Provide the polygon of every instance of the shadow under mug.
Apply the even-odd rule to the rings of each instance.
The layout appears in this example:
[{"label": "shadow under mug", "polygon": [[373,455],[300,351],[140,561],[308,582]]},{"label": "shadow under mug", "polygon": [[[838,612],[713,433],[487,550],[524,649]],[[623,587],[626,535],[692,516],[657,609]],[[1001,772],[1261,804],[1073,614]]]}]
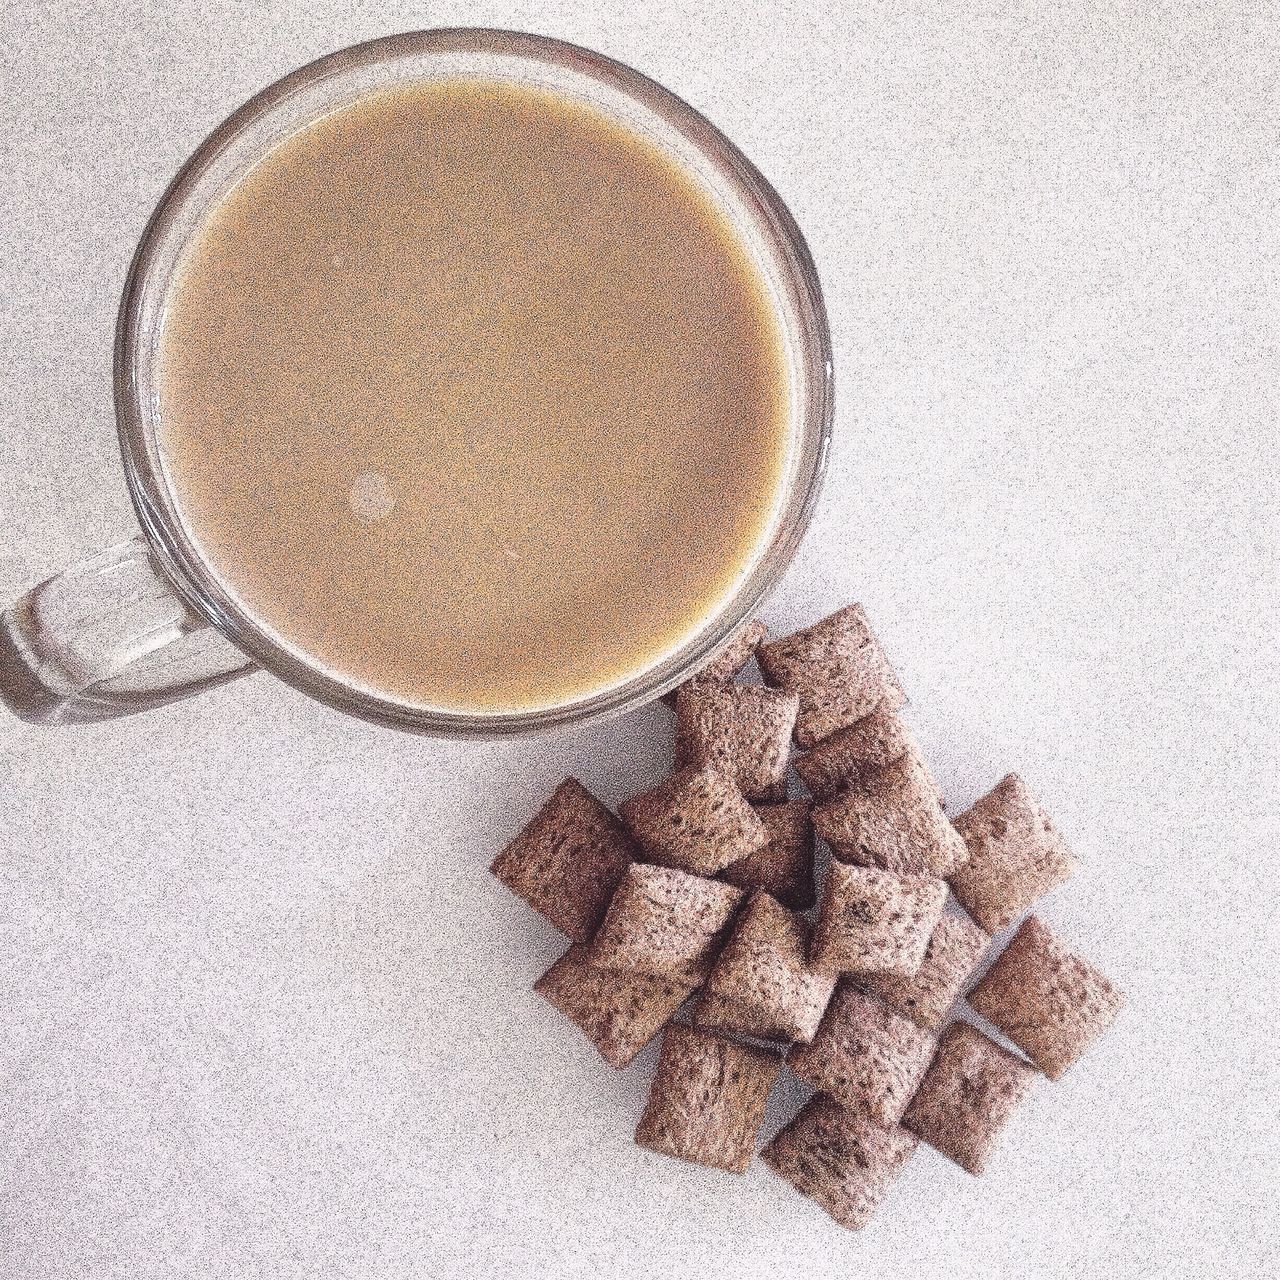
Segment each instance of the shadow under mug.
[{"label": "shadow under mug", "polygon": [[[818,278],[802,235],[773,187],[713,125],[661,86],[622,64],[569,44],[529,35],[477,28],[398,34],[333,53],[298,70],[258,94],[214,131],[177,175],[151,218],[133,260],[119,311],[114,356],[114,399],[124,470],[143,533],[37,586],[0,617],[0,698],[20,717],[33,723],[84,723],[157,706],[261,668],[340,710],[394,727],[453,736],[510,734],[620,713],[658,697],[702,665],[749,618],[790,561],[811,518],[825,469],[832,424],[831,344]],[[352,686],[295,650],[250,613],[218,577],[182,521],[158,448],[157,338],[167,296],[186,245],[221,198],[264,154],[299,129],[370,91],[407,81],[468,74],[514,80],[590,101],[661,144],[706,186],[742,235],[770,287],[790,354],[794,387],[793,444],[780,510],[767,545],[715,617],[659,663],[602,692],[547,709],[493,714],[464,713],[419,706]]]}]

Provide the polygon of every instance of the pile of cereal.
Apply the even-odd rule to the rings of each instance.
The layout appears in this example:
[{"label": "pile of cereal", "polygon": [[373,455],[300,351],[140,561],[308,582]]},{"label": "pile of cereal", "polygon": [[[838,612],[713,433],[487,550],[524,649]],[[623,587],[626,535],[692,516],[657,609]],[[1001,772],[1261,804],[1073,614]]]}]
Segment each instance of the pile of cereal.
[{"label": "pile of cereal", "polygon": [[[853,605],[798,633],[769,643],[761,623],[747,625],[675,698],[675,771],[657,786],[622,803],[616,816],[574,779],[567,779],[492,865],[493,874],[570,938],[569,948],[534,989],[581,1029],[611,1066],[625,1068],[652,1037],[663,1034],[656,1074],[635,1140],[646,1148],[717,1168],[742,1173],[753,1159],[769,1093],[784,1067],[818,1092],[760,1152],[765,1163],[847,1228],[862,1227],[921,1138],[972,1174],[983,1171],[1004,1125],[1038,1074],[1057,1079],[1114,1020],[1123,1002],[1119,991],[1039,918],[1030,914],[966,1000],[1020,1050],[1017,1054],[956,1015],[962,992],[996,934],[1073,873],[1073,855],[1021,779],[1013,773],[952,822],[938,786],[898,712],[906,698],[859,605]],[[820,894],[815,881],[815,831],[833,854]],[[734,683],[754,655],[766,687]],[[787,798],[791,765],[813,799]],[[949,890],[966,913],[946,910]],[[687,1020],[672,1020],[689,1001]]]}]

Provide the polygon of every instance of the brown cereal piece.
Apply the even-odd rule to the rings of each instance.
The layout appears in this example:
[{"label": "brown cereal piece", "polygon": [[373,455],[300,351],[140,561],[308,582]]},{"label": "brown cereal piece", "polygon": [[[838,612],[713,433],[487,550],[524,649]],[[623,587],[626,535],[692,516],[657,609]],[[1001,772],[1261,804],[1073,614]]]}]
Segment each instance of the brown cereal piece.
[{"label": "brown cereal piece", "polygon": [[490,867],[492,874],[574,941],[589,941],[603,918],[616,885],[637,853],[633,840],[615,816],[575,778],[567,778],[526,826],[497,856]]},{"label": "brown cereal piece", "polygon": [[1057,1080],[1114,1021],[1124,1004],[1123,995],[1099,970],[1072,951],[1049,926],[1035,915],[1029,916],[967,999],[972,1008],[995,1025],[1032,1059],[1049,1078]]},{"label": "brown cereal piece", "polygon": [[798,708],[798,697],[778,690],[753,686],[701,685],[681,691],[676,705],[675,758],[678,767],[694,764],[710,764],[732,779],[748,800],[785,800],[792,733]]},{"label": "brown cereal piece", "polygon": [[760,620],[752,620],[746,624],[728,640],[722,648],[693,676],[663,696],[663,701],[674,708],[679,692],[700,685],[727,685],[737,676],[750,660],[767,635],[767,628]]},{"label": "brown cereal piece", "polygon": [[903,1118],[902,1125],[974,1175],[982,1172],[996,1144],[1000,1132],[1035,1078],[1035,1069],[966,1022],[953,1022],[943,1031],[935,1058]]},{"label": "brown cereal piece", "polygon": [[929,1065],[934,1049],[934,1038],[911,1021],[844,982],[827,1009],[813,1043],[792,1048],[785,1060],[795,1075],[857,1113],[887,1125],[897,1124]]},{"label": "brown cereal piece", "polygon": [[672,869],[633,863],[621,881],[591,947],[590,963],[601,968],[656,975],[699,985],[705,979],[731,920],[745,893],[742,889]]},{"label": "brown cereal piece", "polygon": [[809,968],[807,954],[810,932],[805,920],[766,894],[756,892],[738,916],[729,939],[716,960],[694,1013],[694,1024],[768,1039],[805,1042],[813,1038],[836,983],[835,975],[818,975]]},{"label": "brown cereal piece", "polygon": [[534,990],[578,1026],[608,1064],[620,1069],[628,1065],[695,989],[693,984],[653,975],[605,970],[591,966],[588,946],[574,943],[534,985]]},{"label": "brown cereal piece", "polygon": [[918,1144],[915,1138],[898,1126],[885,1127],[874,1120],[840,1105],[835,1099],[820,1094],[811,1099],[791,1122],[763,1150],[760,1157],[768,1166],[826,1211],[837,1223],[853,1231],[867,1224],[893,1181]]},{"label": "brown cereal piece", "polygon": [[720,879],[744,888],[763,890],[792,910],[805,910],[813,906],[816,900],[814,869],[814,840],[809,801],[802,799],[793,799],[780,804],[755,806],[755,811],[766,829],[769,842],[753,853],[731,864],[718,874]]},{"label": "brown cereal piece", "polygon": [[921,758],[914,739],[899,716],[889,707],[881,706],[855,723],[830,735],[796,757],[795,768],[803,783],[816,799],[828,798],[863,777],[887,766],[909,753]]},{"label": "brown cereal piece", "polygon": [[870,714],[881,703],[894,710],[906,700],[894,673],[867,622],[861,606],[854,603],[810,627],[759,647],[756,654],[767,683],[797,694],[801,703],[795,731],[796,741],[805,748]]},{"label": "brown cereal piece", "polygon": [[755,1140],[764,1115],[768,1095],[780,1070],[780,1058],[771,1053],[737,1044],[717,1035],[672,1023],[665,1033],[656,1074],[644,1113],[635,1132],[636,1143],[660,1153],[733,1172],[744,1173],[754,1154]]},{"label": "brown cereal piece", "polygon": [[964,842],[942,810],[937,785],[920,759],[909,754],[861,779],[857,783],[813,808],[813,818],[817,831],[841,860],[904,874],[920,874],[941,877],[949,875],[969,856]]},{"label": "brown cereal piece", "polygon": [[958,900],[981,927],[991,933],[1000,931],[1044,893],[1069,879],[1077,864],[1066,844],[1017,773],[1010,773],[997,786],[956,819],[954,825],[968,847],[968,861],[951,876],[952,888]]},{"label": "brown cereal piece", "polygon": [[811,953],[812,966],[820,972],[885,973],[914,974],[920,966],[931,935],[941,915],[947,892],[946,883],[929,877],[909,876],[832,862],[825,885]]},{"label": "brown cereal piece", "polygon": [[944,914],[932,934],[919,969],[911,976],[888,974],[861,974],[855,980],[858,985],[897,1012],[911,1019],[919,1026],[928,1030],[938,1029],[960,996],[965,982],[977,964],[990,940],[987,934],[960,915]]},{"label": "brown cereal piece", "polygon": [[652,789],[623,802],[618,812],[652,862],[702,875],[710,876],[766,844],[769,837],[762,823],[730,777],[709,765],[697,764],[679,770]]}]

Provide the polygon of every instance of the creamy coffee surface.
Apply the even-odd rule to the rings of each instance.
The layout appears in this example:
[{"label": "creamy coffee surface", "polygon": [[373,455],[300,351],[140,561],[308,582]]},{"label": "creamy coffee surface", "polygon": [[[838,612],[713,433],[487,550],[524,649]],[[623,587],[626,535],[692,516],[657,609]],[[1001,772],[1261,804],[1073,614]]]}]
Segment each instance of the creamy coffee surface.
[{"label": "creamy coffee surface", "polygon": [[596,107],[536,89],[473,78],[412,84],[372,94],[319,120],[278,146],[227,194],[188,247],[166,307],[159,348],[161,454],[185,523],[227,587],[287,643],[341,678],[417,705],[483,713],[553,706],[604,688],[655,663],[706,620],[767,542],[785,476],[792,431],[787,353],[766,284],[727,217],[676,160]]}]

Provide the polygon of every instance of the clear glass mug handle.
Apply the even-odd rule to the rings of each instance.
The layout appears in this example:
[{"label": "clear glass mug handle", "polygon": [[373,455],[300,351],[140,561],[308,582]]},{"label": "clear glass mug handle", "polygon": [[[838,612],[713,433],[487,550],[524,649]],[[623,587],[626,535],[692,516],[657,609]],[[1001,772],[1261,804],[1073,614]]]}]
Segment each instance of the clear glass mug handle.
[{"label": "clear glass mug handle", "polygon": [[0,616],[0,701],[22,720],[39,724],[86,723],[149,709],[212,687],[255,669],[254,662],[179,599],[154,561],[144,537],[139,536],[88,559],[35,587]]}]

